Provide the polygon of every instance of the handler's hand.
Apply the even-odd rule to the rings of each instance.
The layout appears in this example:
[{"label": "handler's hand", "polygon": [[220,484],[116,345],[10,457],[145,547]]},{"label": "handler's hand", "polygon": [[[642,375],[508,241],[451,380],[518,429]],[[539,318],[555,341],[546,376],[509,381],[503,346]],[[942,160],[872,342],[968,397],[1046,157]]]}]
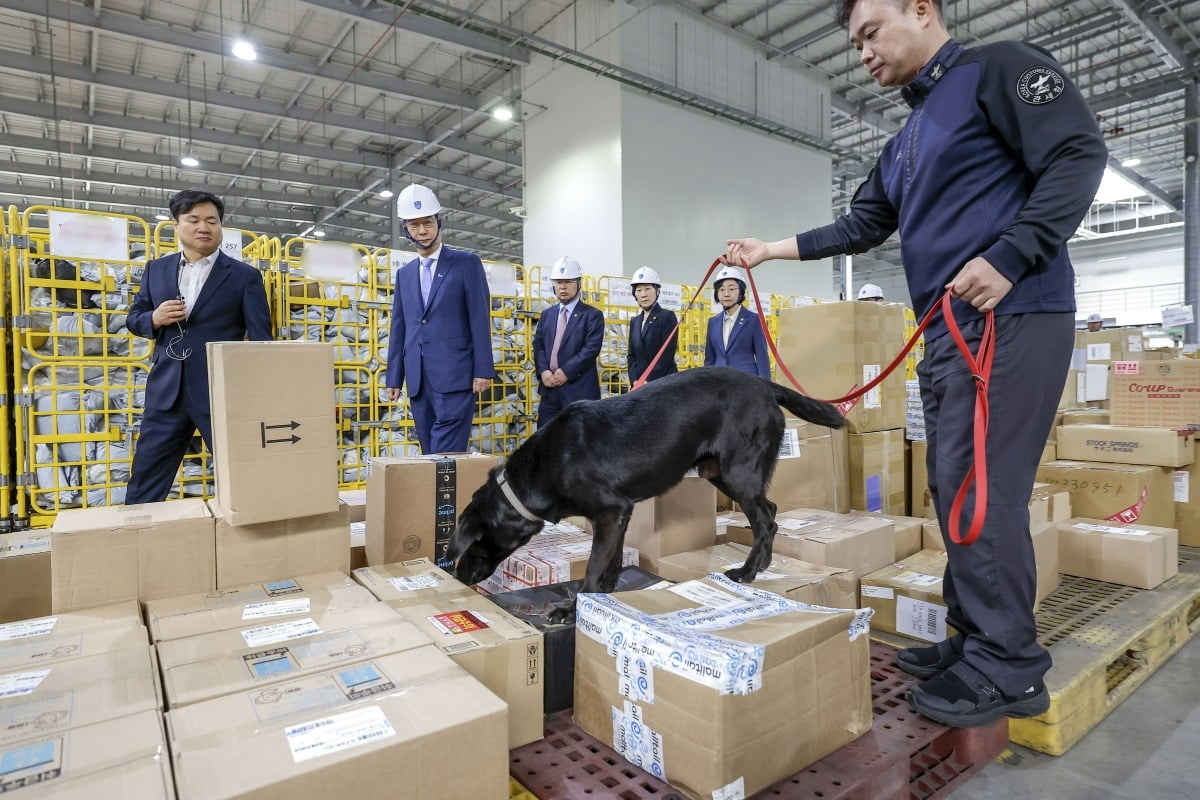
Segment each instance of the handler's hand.
[{"label": "handler's hand", "polygon": [[982,312],[994,310],[1012,288],[1013,284],[993,267],[987,260],[981,257],[976,257],[968,261],[946,288],[952,291],[953,296],[968,301],[973,307]]},{"label": "handler's hand", "polygon": [[740,266],[750,270],[769,258],[767,244],[755,238],[745,238],[727,240],[727,252],[720,259],[723,264],[730,266]]}]

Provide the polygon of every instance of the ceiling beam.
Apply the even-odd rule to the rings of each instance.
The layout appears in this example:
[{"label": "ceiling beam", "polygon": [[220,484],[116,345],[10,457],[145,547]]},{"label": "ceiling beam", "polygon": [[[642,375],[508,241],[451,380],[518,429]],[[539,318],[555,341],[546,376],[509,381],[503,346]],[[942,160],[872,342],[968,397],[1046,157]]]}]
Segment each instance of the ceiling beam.
[{"label": "ceiling beam", "polygon": [[1185,50],[1162,27],[1155,19],[1146,14],[1141,4],[1136,4],[1131,0],[1112,0],[1115,7],[1142,35],[1153,51],[1172,69],[1186,68],[1192,66],[1192,60]]}]

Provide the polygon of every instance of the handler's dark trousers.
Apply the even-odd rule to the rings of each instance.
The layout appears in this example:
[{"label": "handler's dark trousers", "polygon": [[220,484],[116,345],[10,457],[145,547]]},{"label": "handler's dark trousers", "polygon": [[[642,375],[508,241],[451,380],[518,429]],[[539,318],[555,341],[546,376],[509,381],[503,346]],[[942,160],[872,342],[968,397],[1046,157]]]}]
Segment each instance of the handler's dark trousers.
[{"label": "handler's dark trousers", "polygon": [[[990,421],[987,443],[988,497],[986,523],[978,540],[971,546],[955,545],[949,538],[950,505],[973,460],[975,383],[950,334],[929,342],[918,372],[926,423],[928,474],[932,496],[949,557],[942,587],[948,610],[947,623],[965,635],[963,654],[967,663],[982,672],[1008,696],[1019,695],[1040,681],[1051,664],[1050,654],[1037,642],[1033,611],[1036,583],[1034,555],[1029,530],[1028,504],[1036,470],[1051,428],[1068,370],[1075,336],[1072,313],[1032,313],[996,316],[997,340],[989,391]],[[972,353],[977,349],[984,322],[978,319],[962,328]],[[961,522],[961,533],[968,531],[975,492],[967,498]]]}]

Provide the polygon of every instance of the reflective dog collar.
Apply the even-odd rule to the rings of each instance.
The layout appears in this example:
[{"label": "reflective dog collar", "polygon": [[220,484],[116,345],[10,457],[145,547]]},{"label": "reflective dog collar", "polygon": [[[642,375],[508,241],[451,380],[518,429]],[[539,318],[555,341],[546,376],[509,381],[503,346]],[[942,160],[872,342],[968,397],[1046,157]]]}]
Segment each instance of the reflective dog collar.
[{"label": "reflective dog collar", "polygon": [[522,504],[511,487],[508,483],[507,478],[502,469],[497,475],[496,480],[504,495],[521,516],[530,521],[540,522],[543,520],[534,514]]}]

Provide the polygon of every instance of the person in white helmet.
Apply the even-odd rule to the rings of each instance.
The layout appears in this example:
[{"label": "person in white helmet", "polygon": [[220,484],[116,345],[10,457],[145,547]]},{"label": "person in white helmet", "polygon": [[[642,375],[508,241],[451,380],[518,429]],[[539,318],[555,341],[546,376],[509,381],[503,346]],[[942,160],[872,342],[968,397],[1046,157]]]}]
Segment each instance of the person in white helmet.
[{"label": "person in white helmet", "polygon": [[1087,317],[1086,322],[1087,330],[1092,332],[1101,330],[1103,326],[1103,319],[1101,315],[1097,313],[1093,313]]},{"label": "person in white helmet", "polygon": [[569,404],[578,400],[594,400],[600,397],[599,378],[597,363],[603,340],[604,320],[601,310],[582,302],[579,295],[583,273],[581,265],[573,258],[565,256],[555,262],[550,272],[557,303],[544,310],[537,324],[534,336],[534,354],[541,396],[537,425],[540,429]]},{"label": "person in white helmet", "polygon": [[401,267],[396,274],[386,374],[387,399],[398,401],[403,386],[407,385],[410,407],[422,453],[466,452],[477,394],[488,390],[495,373],[492,358],[490,320],[491,298],[483,266],[477,254],[444,246],[440,204],[431,189],[414,183],[399,193],[397,208],[407,238],[415,245],[419,257]]},{"label": "person in white helmet", "polygon": [[861,287],[857,295],[857,300],[862,301],[869,301],[882,303],[884,299],[883,293],[881,288],[875,284],[867,283]]},{"label": "person in white helmet", "polygon": [[668,337],[670,341],[658,362],[645,380],[650,381],[678,372],[675,360],[679,335],[674,335],[678,322],[677,316],[673,311],[662,308],[658,302],[661,290],[661,280],[657,272],[648,266],[643,266],[635,271],[631,279],[631,287],[641,312],[630,320],[627,354],[627,369],[630,385],[634,384],[643,374]]},{"label": "person in white helmet", "polygon": [[705,366],[728,366],[770,379],[770,366],[767,344],[757,315],[743,307],[747,282],[743,272],[736,267],[726,266],[717,272],[713,286],[714,297],[723,310],[709,319],[705,355]]}]

